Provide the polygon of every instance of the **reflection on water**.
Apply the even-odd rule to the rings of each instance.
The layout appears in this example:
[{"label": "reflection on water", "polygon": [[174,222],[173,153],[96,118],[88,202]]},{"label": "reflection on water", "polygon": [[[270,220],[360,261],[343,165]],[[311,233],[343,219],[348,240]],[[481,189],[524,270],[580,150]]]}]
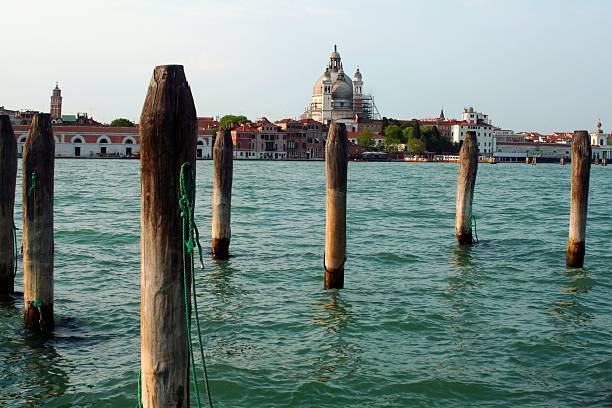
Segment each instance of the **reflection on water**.
[{"label": "reflection on water", "polygon": [[[213,260],[210,267],[207,267],[203,270],[198,268],[196,272],[196,277],[200,274],[204,274],[206,277],[205,282],[206,286],[205,291],[214,296],[222,303],[228,303],[233,301],[235,297],[242,294],[242,290],[236,285],[232,283],[232,278],[236,271],[230,260]],[[213,271],[209,271],[211,267]]]},{"label": "reflection on water", "polygon": [[314,303],[313,307],[316,313],[313,319],[314,324],[323,328],[324,334],[320,347],[320,356],[313,374],[316,381],[324,382],[332,380],[338,375],[346,375],[355,373],[360,366],[362,349],[356,344],[348,340],[349,336],[345,333],[355,318],[350,303],[343,299],[342,291],[334,290],[329,290],[324,292],[318,302]]},{"label": "reflection on water", "polygon": [[561,286],[561,291],[565,296],[553,302],[553,306],[550,310],[550,314],[560,319],[572,321],[577,324],[591,323],[594,317],[592,313],[580,303],[581,296],[586,295],[591,289],[594,282],[589,278],[585,269],[573,269],[566,271],[567,284]]},{"label": "reflection on water", "polygon": [[19,403],[25,403],[29,406],[43,406],[40,402],[52,397],[62,396],[68,388],[69,378],[65,370],[65,363],[63,359],[56,351],[53,345],[53,337],[31,332],[16,324],[12,339],[3,339],[0,343],[4,351],[0,353],[3,365],[0,370],[0,406],[13,406]]},{"label": "reflection on water", "polygon": [[472,258],[472,246],[466,245],[458,245],[458,244],[453,247],[453,256],[452,260],[451,265],[455,267],[464,267],[471,266]]}]

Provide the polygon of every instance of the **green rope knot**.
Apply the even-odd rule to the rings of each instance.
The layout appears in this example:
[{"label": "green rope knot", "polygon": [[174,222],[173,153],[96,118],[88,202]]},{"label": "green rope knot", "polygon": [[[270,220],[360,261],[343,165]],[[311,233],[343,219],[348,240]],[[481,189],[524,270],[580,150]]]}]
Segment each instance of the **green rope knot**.
[{"label": "green rope knot", "polygon": [[29,196],[35,192],[35,189],[37,185],[36,181],[37,179],[37,175],[36,171],[32,171],[31,178],[31,182],[30,187],[28,191],[28,196]]},{"label": "green rope knot", "polygon": [[472,214],[470,216],[471,223],[473,227],[474,235],[475,239],[473,239],[473,243],[477,243],[479,242],[478,238],[477,231],[476,217]]},{"label": "green rope knot", "polygon": [[29,302],[30,306],[31,307],[32,307],[40,309],[42,306],[42,301],[40,299],[36,299],[34,300]]}]

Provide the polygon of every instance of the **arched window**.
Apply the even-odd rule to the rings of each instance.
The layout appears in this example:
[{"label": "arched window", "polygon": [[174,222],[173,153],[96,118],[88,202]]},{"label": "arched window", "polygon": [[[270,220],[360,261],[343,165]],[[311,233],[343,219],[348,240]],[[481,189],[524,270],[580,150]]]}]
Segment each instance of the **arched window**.
[{"label": "arched window", "polygon": [[198,140],[197,143],[197,145],[204,145],[204,142],[202,140]]},{"label": "arched window", "polygon": [[27,136],[23,136],[19,139],[19,143],[25,143],[26,139]]},{"label": "arched window", "polygon": [[101,144],[108,144],[108,140],[104,138],[103,138],[98,142]]},{"label": "arched window", "polygon": [[73,140],[73,143],[82,143],[82,140],[79,138],[77,138]]},{"label": "arched window", "polygon": [[133,144],[133,141],[131,139],[127,139],[125,142],[125,144]]}]

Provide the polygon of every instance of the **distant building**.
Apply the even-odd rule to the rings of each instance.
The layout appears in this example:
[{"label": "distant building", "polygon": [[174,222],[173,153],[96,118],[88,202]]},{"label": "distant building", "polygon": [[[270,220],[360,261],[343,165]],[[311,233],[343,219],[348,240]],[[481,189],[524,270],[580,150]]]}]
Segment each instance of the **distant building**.
[{"label": "distant building", "polygon": [[460,143],[465,140],[465,136],[468,131],[475,131],[479,150],[479,154],[491,155],[495,152],[496,144],[495,139],[493,136],[493,127],[490,123],[488,116],[482,113],[474,111],[472,107],[465,108],[460,121],[452,125],[451,129],[452,135],[452,141],[455,143]]},{"label": "distant building", "polygon": [[283,119],[275,122],[287,136],[287,159],[307,159],[307,132],[306,130],[300,121],[289,119]]},{"label": "distant building", "polygon": [[50,108],[51,119],[53,120],[62,119],[62,101],[61,90],[56,81],[56,85],[52,92]]},{"label": "distant building", "polygon": [[[139,127],[80,126],[76,125],[65,126],[61,125],[52,125],[55,141],[55,156],[62,158],[138,158],[140,153],[140,142]],[[211,152],[212,134],[198,131],[197,142],[197,159],[210,159],[212,156]],[[18,152],[20,156],[30,129],[30,125],[14,125],[15,136],[18,144]]]},{"label": "distant building", "polygon": [[595,131],[591,135],[591,145],[596,146],[606,146],[612,144],[612,134],[607,134],[603,132],[601,120],[596,121],[596,127]]},{"label": "distant building", "polygon": [[557,160],[561,158],[568,159],[571,157],[571,146],[561,143],[523,142],[497,142],[496,145],[495,157],[505,161],[522,160],[527,157],[531,158],[535,157],[539,159],[544,159]]},{"label": "distant building", "polygon": [[443,109],[441,109],[440,114],[437,118],[432,118],[418,119],[419,125],[422,126],[436,126],[440,135],[450,140],[452,139],[452,126],[458,123],[460,121],[453,119],[446,119]]},{"label": "distant building", "polygon": [[16,118],[20,111],[7,109],[3,106],[0,106],[0,115],[8,115],[11,122],[12,123],[14,124]]},{"label": "distant building", "polygon": [[345,73],[340,55],[334,45],[334,50],[331,54],[329,62],[323,74],[314,84],[310,105],[306,109],[303,118],[315,120],[327,124],[333,121],[344,123],[354,123],[356,116],[365,119],[371,119],[379,117],[372,96],[364,93],[363,88],[364,83],[362,74],[358,67],[352,79]]}]

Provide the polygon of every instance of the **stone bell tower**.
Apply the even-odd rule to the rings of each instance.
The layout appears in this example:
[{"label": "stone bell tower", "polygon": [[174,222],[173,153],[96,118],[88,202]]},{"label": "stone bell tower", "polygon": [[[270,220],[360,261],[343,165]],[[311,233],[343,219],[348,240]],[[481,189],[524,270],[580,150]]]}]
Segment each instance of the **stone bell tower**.
[{"label": "stone bell tower", "polygon": [[62,101],[61,90],[58,86],[57,81],[51,97],[51,102],[50,113],[52,119],[61,119],[62,113]]}]

